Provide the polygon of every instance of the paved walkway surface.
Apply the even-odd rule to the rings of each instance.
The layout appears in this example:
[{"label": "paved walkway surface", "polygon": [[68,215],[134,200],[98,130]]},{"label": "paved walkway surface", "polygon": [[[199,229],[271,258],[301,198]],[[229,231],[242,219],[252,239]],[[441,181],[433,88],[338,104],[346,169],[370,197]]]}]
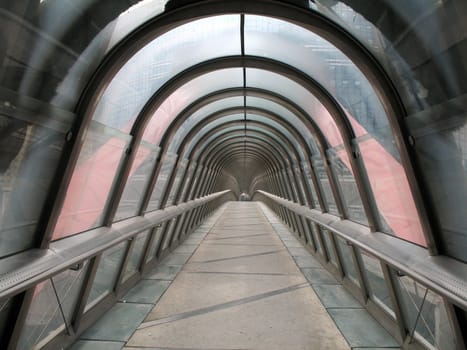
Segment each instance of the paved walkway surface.
[{"label": "paved walkway surface", "polygon": [[209,219],[155,269],[153,273],[137,285],[98,322],[81,336],[71,349],[123,350],[145,349],[189,350],[300,349],[398,349],[398,345],[388,334],[301,245],[265,205],[253,202],[230,202]]}]

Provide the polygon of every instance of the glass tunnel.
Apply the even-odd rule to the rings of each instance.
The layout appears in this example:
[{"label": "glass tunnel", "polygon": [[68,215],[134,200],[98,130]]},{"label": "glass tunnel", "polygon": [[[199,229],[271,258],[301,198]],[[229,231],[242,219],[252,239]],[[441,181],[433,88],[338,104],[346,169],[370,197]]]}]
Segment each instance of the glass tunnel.
[{"label": "glass tunnel", "polygon": [[0,2],[0,298],[0,339],[5,349],[63,349],[71,345],[108,310],[197,229],[230,202],[259,202],[296,236],[303,247],[375,318],[403,349],[465,349],[467,345],[467,23],[467,2],[460,0],[363,1],[359,0],[252,0],[248,1],[192,0],[21,0]]}]

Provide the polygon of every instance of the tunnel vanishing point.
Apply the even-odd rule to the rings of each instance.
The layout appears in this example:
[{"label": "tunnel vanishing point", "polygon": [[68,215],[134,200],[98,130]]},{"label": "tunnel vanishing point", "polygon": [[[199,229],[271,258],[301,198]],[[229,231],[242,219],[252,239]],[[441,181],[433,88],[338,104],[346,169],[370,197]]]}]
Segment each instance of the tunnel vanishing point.
[{"label": "tunnel vanishing point", "polygon": [[[467,344],[467,4],[464,0],[231,0],[0,0],[0,342],[3,349],[210,349],[337,348],[379,348],[463,350]],[[118,322],[118,311],[129,320],[138,309],[139,320],[134,327],[119,323],[116,339],[95,329],[105,318],[108,331]],[[333,304],[330,298],[344,293],[350,302]],[[152,294],[151,301],[134,296],[138,293]],[[384,340],[369,339],[378,332],[385,332]],[[152,336],[151,344],[141,339],[145,331]],[[374,326],[368,327],[360,314]]]}]

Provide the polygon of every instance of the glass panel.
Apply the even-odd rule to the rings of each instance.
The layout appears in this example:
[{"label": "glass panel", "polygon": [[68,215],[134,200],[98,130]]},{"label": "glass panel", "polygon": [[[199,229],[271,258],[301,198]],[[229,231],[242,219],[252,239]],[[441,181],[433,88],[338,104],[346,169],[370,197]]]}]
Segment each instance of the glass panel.
[{"label": "glass panel", "polygon": [[426,242],[424,236],[405,172],[401,164],[393,158],[384,156],[385,153],[380,145],[374,140],[362,140],[359,144],[360,151],[381,218],[391,230],[389,233],[401,238],[426,247]]},{"label": "glass panel", "polygon": [[94,115],[94,119],[104,124],[124,130],[129,130],[139,112],[150,97],[157,90],[172,77],[183,70],[196,64],[213,58],[232,55],[237,55],[241,53],[240,42],[240,32],[239,28],[240,16],[236,15],[229,15],[205,18],[193,21],[175,28],[157,38],[143,48],[126,62],[110,83],[102,97]]},{"label": "glass panel", "polygon": [[88,298],[85,310],[86,311],[99,302],[104,297],[112,292],[115,286],[120,270],[123,258],[126,252],[128,243],[125,241],[105,251],[102,255],[96,275],[94,279],[92,288]]},{"label": "glass panel", "polygon": [[[464,71],[447,69],[446,62],[456,62],[463,51],[455,47],[460,43],[458,33],[463,32],[464,24],[462,15],[459,7],[450,3],[446,3],[435,0],[429,0],[418,2],[403,2],[395,7],[393,2],[382,3],[377,6],[373,6],[355,1],[339,1],[315,0],[311,8],[320,12],[342,26],[351,33],[375,55],[388,72],[396,86],[408,109],[417,110],[426,107],[433,98],[439,101],[439,95],[444,96],[448,93],[459,92],[461,85],[458,80],[465,78],[465,74],[453,75]],[[422,74],[429,69],[434,72],[443,70],[447,77],[443,78],[437,74]],[[430,56],[438,55],[441,50],[443,60],[434,59]],[[443,30],[448,27],[453,29]]]},{"label": "glass panel", "polygon": [[[78,264],[71,268],[36,286],[32,302],[19,343],[18,349],[30,349],[39,343],[42,345],[49,341],[56,335],[71,323],[74,311],[83,285],[84,279],[87,275],[88,261]],[[64,316],[66,320],[66,326],[63,318]],[[36,348],[42,348],[38,344]]]},{"label": "glass panel", "polygon": [[0,55],[0,84],[26,95],[66,108],[72,109],[76,104],[84,87],[102,59],[122,38],[147,20],[163,12],[166,0],[143,0],[134,5],[130,2],[120,2],[116,4],[91,1],[68,1],[4,2],[0,4],[0,27],[4,33]]},{"label": "glass panel", "polygon": [[161,161],[163,162],[152,193],[148,206],[146,210],[147,212],[159,209],[161,203],[160,202],[165,193],[166,188],[169,177],[172,175],[172,171],[176,161],[177,156],[172,154],[166,154],[166,157]]},{"label": "glass panel", "polygon": [[320,228],[325,246],[328,256],[329,259],[332,264],[337,267],[338,263],[337,259],[333,245],[332,236],[331,238],[332,232],[321,226],[320,227]]},{"label": "glass panel", "polygon": [[[34,349],[35,345],[43,341],[43,345],[60,331],[66,328],[55,293],[51,281],[48,280],[39,284],[35,288],[34,295],[32,303],[25,321],[24,327],[18,341],[17,349],[24,350]],[[39,344],[36,348],[40,348]]]},{"label": "glass panel", "polygon": [[331,146],[336,146],[343,143],[342,138],[335,123],[327,109],[309,92],[300,85],[286,77],[278,74],[263,70],[257,69],[246,69],[247,87],[255,87],[271,91],[278,94],[299,105],[307,113],[309,117],[313,119],[319,128],[321,129]]},{"label": "glass panel", "polygon": [[174,204],[175,197],[179,189],[184,173],[185,175],[186,167],[188,162],[185,158],[185,160],[180,161],[177,173],[176,173],[174,182],[173,182],[167,202],[166,206],[170,206],[170,205]]},{"label": "glass panel", "polygon": [[183,188],[181,194],[180,194],[178,203],[185,200],[185,196],[187,195],[188,188],[191,182],[191,179],[195,170],[196,166],[196,163],[192,163],[189,167],[188,170],[187,175],[183,184]]},{"label": "glass panel", "polygon": [[170,123],[190,104],[200,98],[210,93],[228,88],[239,87],[243,87],[243,74],[242,69],[237,68],[233,69],[225,69],[212,72],[196,78],[187,83],[170,95],[162,104],[151,118],[144,132],[143,139],[154,144],[159,144],[160,140]]},{"label": "glass panel", "polygon": [[264,98],[254,97],[247,96],[246,101],[246,105],[249,107],[253,107],[262,109],[270,111],[283,118],[288,122],[294,126],[296,130],[302,134],[310,149],[312,153],[317,153],[318,151],[315,141],[311,134],[308,131],[308,129],[302,121],[294,114],[289,110],[279,104]]},{"label": "glass panel", "polygon": [[445,252],[467,263],[467,217],[465,209],[460,208],[467,208],[467,126],[466,122],[467,110],[467,96],[463,97],[446,102],[436,107],[410,117],[408,121],[410,133],[415,139],[415,149],[419,163],[423,171],[424,178],[431,195],[431,202],[436,210]]},{"label": "glass panel", "polygon": [[96,227],[101,224],[108,197],[113,185],[123,155],[130,137],[112,129],[94,124],[92,128],[88,131],[77,163],[67,191],[65,200],[53,235],[53,239],[61,238]]},{"label": "glass panel", "polygon": [[178,129],[169,147],[169,151],[173,153],[178,153],[178,149],[181,143],[185,138],[188,133],[192,130],[195,125],[201,121],[206,117],[217,111],[223,110],[228,108],[235,107],[243,106],[243,96],[235,97],[225,98],[208,104],[202,107],[192,114]]},{"label": "glass panel", "polygon": [[139,270],[143,253],[146,246],[147,241],[150,231],[149,229],[148,231],[141,233],[137,234],[137,236],[133,238],[135,241],[130,253],[123,278],[122,283],[124,282]]},{"label": "glass panel", "polygon": [[329,213],[334,215],[339,216],[339,214],[330,183],[324,165],[323,160],[317,158],[313,160],[313,167],[321,186],[323,194],[327,204]]},{"label": "glass panel", "polygon": [[345,276],[347,277],[358,286],[360,285],[356,268],[353,257],[352,256],[352,252],[353,248],[347,244],[345,240],[335,234],[336,249],[337,248],[340,258]]},{"label": "glass panel", "polygon": [[168,223],[165,232],[166,233],[164,239],[162,246],[162,251],[166,250],[168,248],[172,238],[173,230],[174,223],[175,223],[177,218],[172,218]]},{"label": "glass panel", "polygon": [[125,187],[114,221],[120,220],[137,215],[151,176],[154,169],[157,157],[159,153],[159,149],[156,150],[143,144],[141,144],[138,150],[131,168],[130,174]]},{"label": "glass panel", "polygon": [[406,276],[397,276],[396,280],[401,301],[402,312],[408,328],[409,335],[413,335],[423,344],[428,344],[434,346],[440,350],[450,350],[459,349],[456,345],[456,341],[442,298],[430,290]]},{"label": "glass panel", "polygon": [[319,210],[321,209],[318,199],[315,187],[312,179],[311,170],[309,166],[306,162],[302,162],[302,167],[304,174],[305,177],[308,182],[309,186],[308,187],[311,191],[312,198],[313,202],[313,207]]},{"label": "glass panel", "polygon": [[[364,129],[373,127],[380,128],[378,124],[387,125],[388,121],[385,115],[381,104],[376,93],[367,79],[351,60],[332,44],[314,33],[297,25],[273,18],[247,15],[245,19],[245,50],[246,54],[272,58],[295,67],[317,80],[329,93],[333,95],[346,111],[357,136],[367,133]],[[372,134],[372,129],[367,131]]]},{"label": "glass panel", "polygon": [[[39,112],[25,111],[5,100],[0,107],[0,243],[0,258],[32,247],[35,239],[36,227],[58,165],[65,138],[65,133],[21,120],[9,116],[16,114],[20,116],[24,113],[30,114],[34,113],[34,118],[41,119]],[[66,124],[64,120],[54,120],[60,123]],[[54,124],[53,120],[48,120],[48,124]]]},{"label": "glass panel", "polygon": [[196,198],[193,197],[195,196],[195,192],[197,189],[198,182],[200,181],[200,175],[203,169],[203,167],[201,164],[196,171],[196,173],[195,173],[192,185],[189,191],[189,196],[188,194],[187,200],[191,200]]},{"label": "glass panel", "polygon": [[380,305],[380,306],[395,319],[395,316],[390,298],[388,289],[381,266],[380,261],[365,251],[358,249],[359,254],[361,258],[362,266],[364,274],[366,278],[367,286],[370,298]]},{"label": "glass panel", "polygon": [[336,176],[338,185],[349,215],[349,219],[364,225],[368,226],[368,222],[367,219],[353,173],[352,173],[349,159],[345,150],[343,149],[331,150],[328,151],[330,162]]},{"label": "glass panel", "polygon": [[5,335],[6,330],[7,326],[12,324],[9,321],[10,314],[13,307],[13,304],[14,300],[12,297],[11,299],[7,299],[0,302],[0,340],[1,338],[2,340]]},{"label": "glass panel", "polygon": [[166,223],[164,222],[158,225],[153,229],[153,233],[154,237],[152,241],[151,245],[148,249],[148,254],[146,260],[146,262],[148,262],[155,258],[158,249],[161,242],[162,237],[162,233],[164,229],[164,227]]},{"label": "glass panel", "polygon": [[312,222],[308,219],[303,217],[304,223],[306,223],[305,228],[305,235],[306,243],[310,246],[315,250],[315,246],[314,241],[312,235]]},{"label": "glass panel", "polygon": [[324,256],[324,252],[323,247],[321,243],[321,233],[320,229],[318,225],[314,223],[312,223],[312,233],[316,247],[317,252],[322,256]]}]

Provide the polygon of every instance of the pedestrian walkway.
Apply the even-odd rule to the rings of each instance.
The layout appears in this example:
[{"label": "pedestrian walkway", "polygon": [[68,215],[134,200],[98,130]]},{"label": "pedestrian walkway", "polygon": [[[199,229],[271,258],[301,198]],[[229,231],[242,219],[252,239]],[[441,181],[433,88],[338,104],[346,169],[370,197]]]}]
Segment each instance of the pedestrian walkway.
[{"label": "pedestrian walkway", "polygon": [[388,334],[301,245],[289,231],[283,226],[265,205],[253,202],[229,202],[207,221],[118,303],[72,347],[73,350],[92,349],[125,349],[129,350],[144,349],[229,349],[319,349],[398,348],[397,344]]}]

